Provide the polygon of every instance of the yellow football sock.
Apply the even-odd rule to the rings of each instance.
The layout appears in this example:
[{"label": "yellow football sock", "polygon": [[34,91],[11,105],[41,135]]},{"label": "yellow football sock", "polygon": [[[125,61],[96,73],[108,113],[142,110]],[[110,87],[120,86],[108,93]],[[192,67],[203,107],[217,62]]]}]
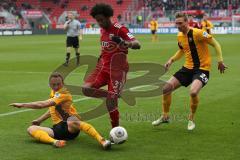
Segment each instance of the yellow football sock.
[{"label": "yellow football sock", "polygon": [[95,129],[93,126],[85,122],[81,121],[80,124],[80,130],[84,131],[85,133],[94,138],[95,138],[100,144],[103,138]]},{"label": "yellow football sock", "polygon": [[171,94],[164,94],[162,98],[162,106],[163,114],[164,116],[168,116],[169,110],[170,110],[171,100]]},{"label": "yellow football sock", "polygon": [[191,113],[193,113],[193,115],[196,111],[199,101],[199,100],[198,96],[194,96],[196,97],[191,97],[190,99],[190,103]]},{"label": "yellow football sock", "polygon": [[41,142],[46,143],[54,143],[56,140],[49,136],[47,132],[42,130],[35,130],[37,131],[33,131],[31,134],[32,137]]},{"label": "yellow football sock", "polygon": [[191,113],[189,117],[189,119],[193,120],[193,117],[197,109],[198,103],[199,103],[199,99],[198,96],[192,97],[191,95],[190,100],[190,105]]}]

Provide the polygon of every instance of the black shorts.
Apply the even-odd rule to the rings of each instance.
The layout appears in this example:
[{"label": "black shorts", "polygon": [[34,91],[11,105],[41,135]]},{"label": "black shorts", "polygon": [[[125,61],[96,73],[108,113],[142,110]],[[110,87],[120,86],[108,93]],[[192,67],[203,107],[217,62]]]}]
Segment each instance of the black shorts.
[{"label": "black shorts", "polygon": [[71,133],[68,131],[68,127],[67,122],[62,121],[60,122],[59,123],[54,125],[52,129],[53,129],[54,134],[54,138],[60,140],[71,140],[75,138],[79,135],[80,131],[79,131],[75,133]]},{"label": "black shorts", "polygon": [[79,48],[79,41],[78,36],[74,37],[67,37],[66,44],[67,47]]},{"label": "black shorts", "polygon": [[183,86],[187,87],[189,85],[196,79],[200,80],[202,82],[203,86],[206,85],[209,79],[209,71],[198,69],[189,69],[185,67],[183,67],[173,75],[181,84]]},{"label": "black shorts", "polygon": [[156,30],[151,30],[151,33],[154,34],[156,33]]}]

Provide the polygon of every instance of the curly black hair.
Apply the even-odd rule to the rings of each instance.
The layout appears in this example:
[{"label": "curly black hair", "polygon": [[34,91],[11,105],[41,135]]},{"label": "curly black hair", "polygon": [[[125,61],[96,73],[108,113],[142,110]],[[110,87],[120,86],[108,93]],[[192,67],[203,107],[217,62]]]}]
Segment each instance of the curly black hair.
[{"label": "curly black hair", "polygon": [[96,15],[102,15],[106,17],[112,17],[114,13],[114,12],[111,6],[107,4],[101,3],[99,3],[94,6],[93,7],[91,10],[90,14],[94,19]]}]

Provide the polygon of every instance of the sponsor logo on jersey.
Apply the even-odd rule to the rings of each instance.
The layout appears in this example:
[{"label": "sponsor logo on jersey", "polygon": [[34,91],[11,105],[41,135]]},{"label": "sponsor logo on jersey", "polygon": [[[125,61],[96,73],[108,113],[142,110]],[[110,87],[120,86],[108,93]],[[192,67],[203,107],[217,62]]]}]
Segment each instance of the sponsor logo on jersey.
[{"label": "sponsor logo on jersey", "polygon": [[203,33],[203,37],[204,37],[208,38],[208,34],[205,30]]},{"label": "sponsor logo on jersey", "polygon": [[102,47],[108,47],[109,45],[109,43],[105,41],[102,41],[101,43]]}]

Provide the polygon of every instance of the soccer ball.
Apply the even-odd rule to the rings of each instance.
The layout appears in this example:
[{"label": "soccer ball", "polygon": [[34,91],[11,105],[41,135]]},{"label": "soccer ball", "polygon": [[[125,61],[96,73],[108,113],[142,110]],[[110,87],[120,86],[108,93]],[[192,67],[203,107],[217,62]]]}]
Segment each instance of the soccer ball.
[{"label": "soccer ball", "polygon": [[127,140],[128,136],[126,129],[120,126],[116,127],[115,126],[112,130],[111,128],[110,135],[110,139],[113,143],[117,144],[121,144],[125,142]]}]

